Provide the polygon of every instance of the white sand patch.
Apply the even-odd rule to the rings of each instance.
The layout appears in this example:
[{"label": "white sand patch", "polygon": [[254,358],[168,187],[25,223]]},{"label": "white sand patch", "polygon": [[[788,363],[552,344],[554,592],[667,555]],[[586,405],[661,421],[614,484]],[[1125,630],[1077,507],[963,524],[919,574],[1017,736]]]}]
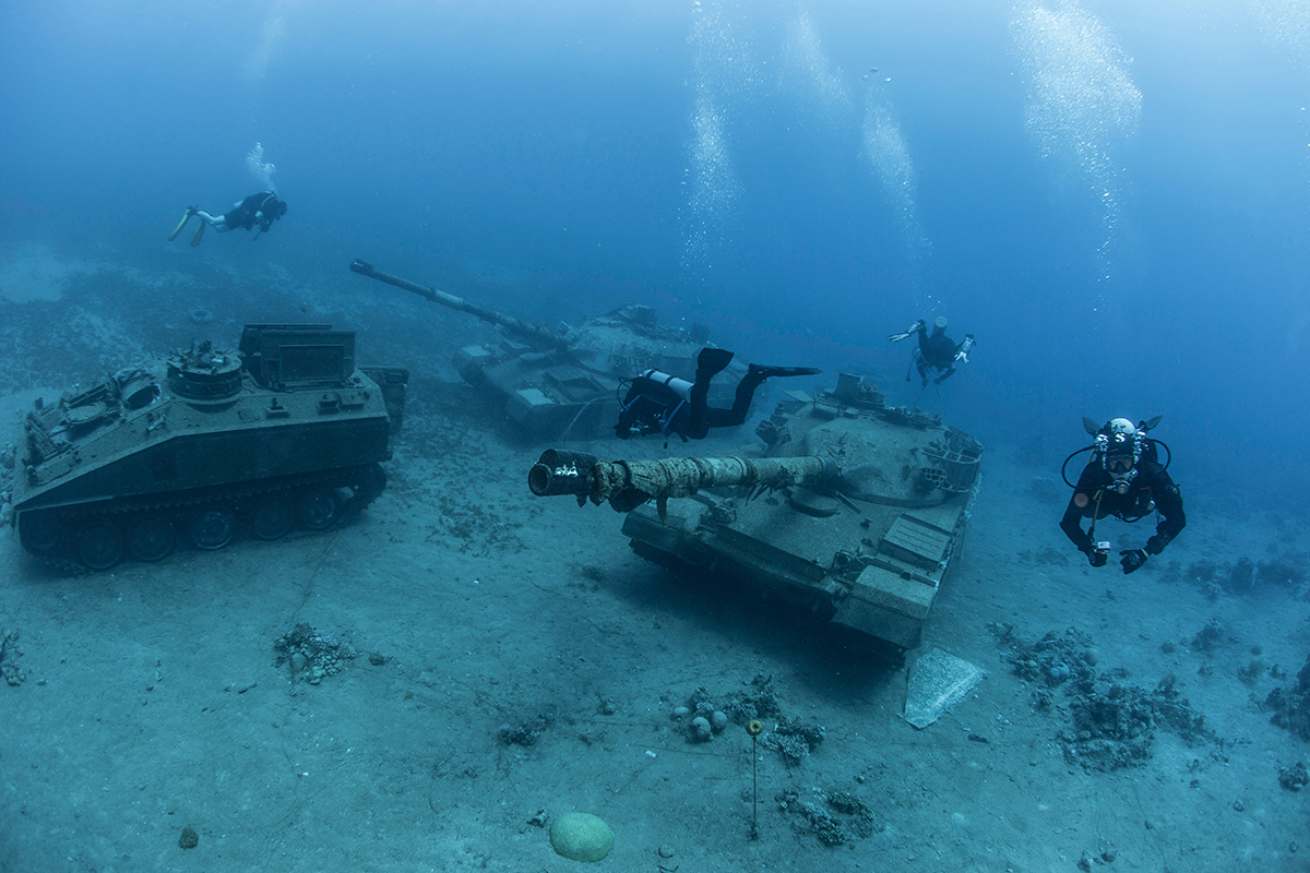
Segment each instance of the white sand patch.
[{"label": "white sand patch", "polygon": [[139,284],[164,290],[193,291],[203,288],[202,284],[194,277],[178,270],[147,270],[134,266],[123,266],[116,263],[105,265],[106,269],[113,269],[118,271],[125,277]]},{"label": "white sand patch", "polygon": [[43,397],[47,403],[56,402],[63,392],[63,389],[51,387],[33,388],[0,396],[0,430],[6,435],[17,432],[19,420],[34,407],[34,401]]},{"label": "white sand patch", "polygon": [[121,322],[78,307],[71,315],[68,323],[75,336],[83,340],[86,348],[98,351],[100,368],[108,372],[113,372],[129,364],[147,359],[152,356],[136,337],[132,336]]},{"label": "white sand patch", "polygon": [[0,453],[19,439],[21,432],[21,422],[24,416],[33,409],[36,399],[43,399],[47,404],[57,402],[62,394],[62,389],[54,388],[34,388],[0,396]]},{"label": "white sand patch", "polygon": [[28,243],[0,252],[0,296],[14,303],[26,303],[36,301],[56,301],[62,298],[65,282],[72,274],[93,272],[95,265],[80,259],[63,256],[47,245],[36,243]]}]

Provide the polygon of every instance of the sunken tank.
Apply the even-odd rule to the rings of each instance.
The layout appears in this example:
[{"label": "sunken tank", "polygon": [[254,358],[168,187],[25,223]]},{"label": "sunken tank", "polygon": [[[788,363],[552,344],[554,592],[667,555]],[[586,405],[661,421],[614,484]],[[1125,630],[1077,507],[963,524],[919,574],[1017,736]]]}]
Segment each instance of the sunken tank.
[{"label": "sunken tank", "polygon": [[700,568],[733,577],[763,592],[828,618],[833,623],[902,648],[917,647],[937,593],[963,543],[969,508],[979,482],[982,446],[970,435],[941,423],[939,417],[887,406],[875,386],[855,375],[841,374],[836,389],[813,396],[791,391],[756,431],[767,445],[759,457],[683,458],[649,461],[603,461],[593,456],[556,450],[546,451],[529,474],[529,488],[540,497],[567,493],[627,513],[622,530],[638,554],[663,566]]},{"label": "sunken tank", "polygon": [[363,509],[382,492],[386,480],[379,463],[391,457],[390,438],[399,428],[408,373],[400,368],[357,369],[354,332],[332,330],[328,324],[246,324],[237,350],[217,348],[208,342],[120,371],[87,390],[65,393],[56,404],[38,403],[23,419],[14,478],[13,521],[25,550],[44,558],[102,571],[126,558],[153,562],[167,556],[180,538],[201,549],[220,549],[242,532],[273,541],[298,528],[320,531]]},{"label": "sunken tank", "polygon": [[[588,317],[576,326],[563,325],[551,330],[475,304],[457,296],[376,270],[371,264],[358,259],[349,266],[353,272],[407,290],[436,303],[470,314],[497,326],[505,336],[497,345],[479,344],[462,347],[454,357],[454,365],[461,378],[484,394],[529,438],[536,441],[593,439],[612,435],[621,390],[631,378],[651,368],[690,381],[694,380],[698,352],[707,345],[708,329],[696,324],[691,330],[661,325],[653,308],[630,303],[604,315]],[[747,369],[735,360],[710,389],[710,405],[731,407],[733,388]]]}]

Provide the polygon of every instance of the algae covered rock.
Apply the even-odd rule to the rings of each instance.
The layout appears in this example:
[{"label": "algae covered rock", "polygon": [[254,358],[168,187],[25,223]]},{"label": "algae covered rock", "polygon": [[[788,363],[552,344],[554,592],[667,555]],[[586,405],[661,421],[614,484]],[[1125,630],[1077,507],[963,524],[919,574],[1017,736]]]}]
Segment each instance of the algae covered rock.
[{"label": "algae covered rock", "polygon": [[594,862],[605,858],[613,847],[614,835],[610,827],[600,818],[591,814],[574,812],[558,817],[550,828],[550,843],[558,855],[575,861]]}]

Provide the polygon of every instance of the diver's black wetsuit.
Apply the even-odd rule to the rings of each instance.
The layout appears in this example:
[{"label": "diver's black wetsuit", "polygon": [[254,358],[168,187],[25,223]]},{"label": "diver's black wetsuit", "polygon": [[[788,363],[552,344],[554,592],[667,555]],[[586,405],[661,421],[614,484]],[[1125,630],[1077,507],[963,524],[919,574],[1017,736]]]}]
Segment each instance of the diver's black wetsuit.
[{"label": "diver's black wetsuit", "polygon": [[819,370],[811,368],[779,367],[750,364],[736,388],[732,408],[726,409],[709,407],[707,400],[711,379],[726,368],[734,356],[729,350],[705,348],[698,354],[695,381],[680,390],[671,387],[674,377],[654,371],[656,378],[644,374],[635,378],[624,399],[615,432],[622,439],[654,433],[681,435],[683,439],[703,439],[711,428],[736,426],[745,423],[755,390],[770,377],[785,377],[820,374]]},{"label": "diver's black wetsuit", "polygon": [[[1138,472],[1126,494],[1121,495],[1110,489],[1114,478],[1096,459],[1085,467],[1060,523],[1061,528],[1080,551],[1090,554],[1094,545],[1090,535],[1081,526],[1081,518],[1112,516],[1127,521],[1134,521],[1157,510],[1161,516],[1155,534],[1148,539],[1144,549],[1149,555],[1158,555],[1185,527],[1186,522],[1182,498],[1178,487],[1159,463],[1143,458],[1137,465]],[[1075,502],[1080,494],[1088,497],[1086,506],[1078,507]],[[1101,494],[1098,512],[1097,493]]]},{"label": "diver's black wetsuit", "polygon": [[[241,228],[251,230],[259,223],[266,232],[274,220],[284,213],[285,209],[278,213],[277,206],[280,202],[273,192],[260,192],[246,197],[237,207],[222,216],[227,229]],[[259,212],[263,213],[262,217],[256,217]]]},{"label": "diver's black wetsuit", "polygon": [[741,379],[735,391],[733,406],[729,409],[709,407],[707,403],[709,379],[699,379],[694,383],[686,399],[663,382],[641,376],[635,378],[623,401],[623,407],[614,431],[620,439],[656,433],[681,435],[685,439],[704,439],[710,428],[738,426],[745,422],[755,391],[768,375],[752,369]]},{"label": "diver's black wetsuit", "polygon": [[954,366],[957,347],[955,343],[946,336],[944,332],[935,332],[930,336],[925,325],[918,328],[919,344],[919,356],[917,362],[918,370],[926,385],[928,378],[928,368],[946,371],[934,381],[939,384],[952,375],[955,370]]}]

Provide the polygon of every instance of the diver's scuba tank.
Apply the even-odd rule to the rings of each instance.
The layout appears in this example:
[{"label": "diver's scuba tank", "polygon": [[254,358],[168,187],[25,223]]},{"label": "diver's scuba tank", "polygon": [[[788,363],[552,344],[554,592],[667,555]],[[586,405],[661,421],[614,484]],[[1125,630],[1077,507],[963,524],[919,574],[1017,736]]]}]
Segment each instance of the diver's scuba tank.
[{"label": "diver's scuba tank", "polygon": [[681,378],[653,369],[648,369],[638,375],[637,379],[644,379],[667,387],[684,400],[688,399],[693,383]]},{"label": "diver's scuba tank", "polygon": [[652,433],[668,434],[670,426],[678,412],[688,403],[693,383],[655,369],[648,369],[635,377],[621,405],[619,420],[615,427],[615,433],[621,439]]}]

